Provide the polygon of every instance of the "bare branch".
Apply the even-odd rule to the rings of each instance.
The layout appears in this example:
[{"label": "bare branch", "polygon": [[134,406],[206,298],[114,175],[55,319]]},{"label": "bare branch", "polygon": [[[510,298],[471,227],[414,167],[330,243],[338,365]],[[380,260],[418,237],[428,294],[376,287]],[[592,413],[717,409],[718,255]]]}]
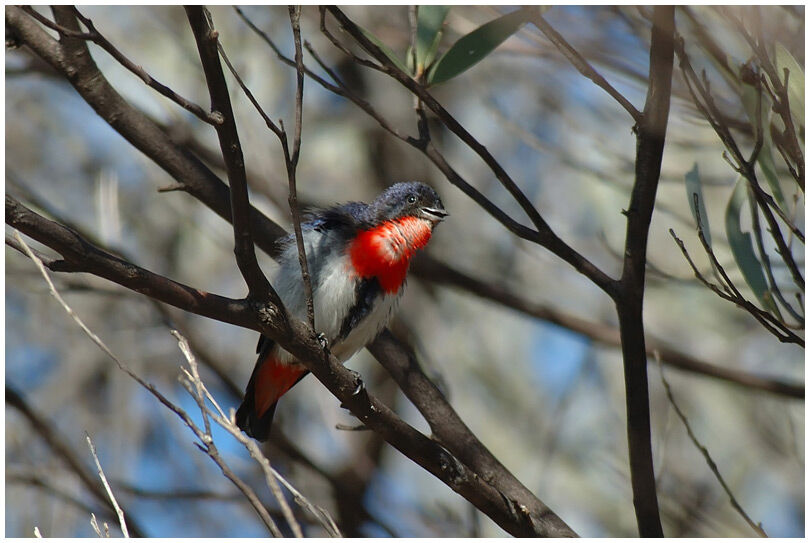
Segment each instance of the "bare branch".
[{"label": "bare branch", "polygon": [[7,195],[6,200],[6,223],[60,253],[65,260],[50,264],[53,271],[76,271],[90,273],[184,310],[247,328],[259,329],[254,312],[245,301],[222,297],[187,286],[144,269],[102,250],[66,227],[38,215]]},{"label": "bare branch", "polygon": [[187,17],[193,32],[204,70],[213,109],[219,112],[223,117],[223,123],[215,127],[225,163],[231,192],[231,206],[235,244],[234,252],[238,266],[247,284],[250,298],[259,301],[271,300],[278,308],[283,306],[280,299],[260,269],[256,257],[250,218],[250,206],[247,187],[247,182],[243,156],[227,86],[219,59],[218,46],[218,34],[211,23],[206,8],[199,6],[186,8]]},{"label": "bare branch", "polygon": [[[429,255],[423,255],[414,260],[411,273],[423,280],[433,283],[458,288],[466,292],[520,312],[524,314],[565,328],[600,344],[615,347],[621,347],[620,333],[618,328],[595,321],[584,319],[545,305],[531,302],[503,286],[476,278],[435,259]],[[664,364],[681,370],[706,376],[743,386],[801,400],[806,396],[803,384],[774,379],[706,362],[669,346],[661,339],[645,334],[648,358],[658,351]],[[705,280],[698,272],[698,280]]]},{"label": "bare branch", "polygon": [[640,537],[663,537],[657,498],[652,454],[647,373],[647,363],[643,316],[647,243],[660,173],[670,105],[673,59],[674,8],[657,6],[654,11],[650,55],[650,81],[642,119],[638,127],[635,180],[628,209],[624,213],[627,217],[624,265],[620,282],[619,295],[614,298],[619,319],[624,367],[627,427],[633,499]]},{"label": "bare branch", "polygon": [[[120,527],[125,538],[130,538],[128,529],[126,524],[124,512],[120,507],[115,497],[104,473],[97,455],[95,447],[89,435],[85,433],[86,439],[95,463],[99,477],[103,484],[112,505],[115,510],[118,517]],[[47,275],[41,263],[38,263],[40,270],[47,279]],[[49,280],[49,285],[55,293],[55,289]],[[34,260],[35,258],[32,252],[30,255]],[[75,319],[79,322],[76,316],[72,315]],[[65,306],[67,310],[69,307]]]},{"label": "bare branch", "polygon": [[[190,370],[183,369],[187,381],[183,383],[186,389],[195,400],[202,416],[205,431],[204,436],[204,442],[209,450],[216,453],[216,449],[210,427],[209,416],[216,417],[206,406],[206,399],[212,402],[221,414],[216,421],[225,420],[224,414],[209,393],[200,379],[196,359],[192,353],[187,340],[175,330],[171,330],[171,334],[178,340],[178,345],[189,365]],[[267,477],[268,486],[279,505],[283,514],[295,537],[303,537],[303,533],[275,479]],[[259,462],[264,469],[265,463]],[[263,458],[269,467],[269,462]]]},{"label": "bare branch", "polygon": [[532,23],[550,40],[578,71],[608,93],[612,97],[626,110],[637,124],[642,121],[642,114],[620,93],[598,73],[576,49],[544,19],[539,9],[533,9],[529,16]]},{"label": "bare branch", "polygon": [[702,445],[695,435],[685,415],[676,402],[673,395],[670,384],[666,379],[660,362],[660,358],[656,357],[659,364],[660,377],[669,401],[685,428],[690,439],[699,450],[703,456],[708,466],[720,484],[727,495],[733,508],[741,515],[751,528],[761,537],[768,537],[761,525],[754,522],[742,508],[725,481],[719,472],[718,468],[706,447]]},{"label": "bare branch", "polygon": [[[23,415],[33,431],[41,437],[52,451],[65,462],[70,469],[101,505],[105,507],[110,518],[116,518],[116,513],[108,499],[104,488],[90,470],[86,468],[81,457],[77,454],[60,434],[57,429],[50,424],[39,414],[34,411],[23,396],[17,390],[6,384],[5,389],[5,400],[7,404]],[[134,537],[145,537],[145,533],[137,522],[130,516],[128,528]]]}]

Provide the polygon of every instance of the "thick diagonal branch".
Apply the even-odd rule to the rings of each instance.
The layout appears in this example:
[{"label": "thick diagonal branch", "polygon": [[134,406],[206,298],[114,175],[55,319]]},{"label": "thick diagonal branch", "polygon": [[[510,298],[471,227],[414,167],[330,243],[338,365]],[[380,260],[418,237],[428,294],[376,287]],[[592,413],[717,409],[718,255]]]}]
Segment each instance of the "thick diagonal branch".
[{"label": "thick diagonal branch", "polygon": [[501,481],[487,481],[438,442],[425,436],[406,423],[388,407],[366,391],[362,381],[322,347],[317,337],[306,324],[299,320],[282,318],[278,310],[271,305],[259,306],[246,300],[234,300],[203,292],[178,283],[127,262],[95,246],[68,228],[38,215],[7,195],[6,200],[6,223],[58,252],[65,260],[51,262],[49,266],[53,271],[83,271],[96,275],[184,310],[221,321],[264,333],[301,361],[354,415],[402,453],[438,478],[514,536],[558,535],[576,535],[552,512],[547,509],[540,523],[530,515],[520,496],[515,496],[507,489],[501,490]]}]

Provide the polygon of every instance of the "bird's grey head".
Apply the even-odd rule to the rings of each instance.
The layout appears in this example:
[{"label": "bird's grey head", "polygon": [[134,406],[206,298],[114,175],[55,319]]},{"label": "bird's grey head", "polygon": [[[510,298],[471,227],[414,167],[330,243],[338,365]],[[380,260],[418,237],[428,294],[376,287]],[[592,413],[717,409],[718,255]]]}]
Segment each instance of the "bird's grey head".
[{"label": "bird's grey head", "polygon": [[406,217],[414,217],[427,220],[435,225],[440,222],[448,215],[440,198],[434,189],[421,182],[404,182],[395,184],[389,187],[370,204],[369,209],[373,218],[376,223]]}]

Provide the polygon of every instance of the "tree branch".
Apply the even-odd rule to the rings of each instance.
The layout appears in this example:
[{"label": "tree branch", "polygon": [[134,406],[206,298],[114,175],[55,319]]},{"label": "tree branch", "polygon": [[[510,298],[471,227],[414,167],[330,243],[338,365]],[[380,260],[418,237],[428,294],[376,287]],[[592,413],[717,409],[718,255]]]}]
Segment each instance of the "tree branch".
[{"label": "tree branch", "polygon": [[[406,456],[434,475],[513,535],[574,535],[563,521],[548,511],[538,528],[525,506],[494,484],[487,482],[437,442],[421,434],[396,415],[391,409],[369,394],[357,374],[347,369],[333,356],[324,351],[317,337],[307,325],[296,319],[282,319],[272,305],[258,308],[244,300],[233,300],[198,291],[139,268],[99,249],[66,228],[41,217],[7,196],[6,201],[6,222],[60,253],[71,266],[71,271],[87,271],[180,308],[214,319],[259,331],[278,342],[280,346],[297,358],[362,422],[377,433]],[[550,525],[554,528],[549,531],[538,531]],[[62,271],[66,268],[57,267],[54,271]]]},{"label": "tree branch", "polygon": [[225,163],[230,187],[232,220],[235,242],[234,252],[238,266],[248,286],[250,298],[259,301],[271,299],[276,306],[282,307],[282,302],[260,269],[256,256],[250,221],[250,207],[244,161],[228,90],[220,62],[217,44],[218,34],[208,19],[207,10],[201,6],[187,6],[186,12],[195,39],[208,86],[212,109],[219,112],[223,117],[223,122],[215,127]]},{"label": "tree branch", "polygon": [[557,48],[581,74],[591,80],[595,84],[604,90],[620,104],[630,115],[636,123],[640,123],[643,115],[620,93],[598,73],[576,49],[546,21],[539,10],[535,8],[529,12],[530,20]]},{"label": "tree branch", "polygon": [[[618,328],[602,323],[581,318],[545,305],[528,301],[501,285],[479,279],[454,268],[426,254],[414,259],[411,273],[423,280],[431,283],[450,286],[517,311],[525,315],[542,320],[569,330],[602,345],[621,348],[620,332]],[[706,376],[741,386],[801,400],[805,398],[805,386],[801,384],[757,375],[731,368],[711,364],[669,346],[662,340],[645,333],[648,358],[659,352],[663,364],[688,372]]]},{"label": "tree branch", "polygon": [[627,426],[633,499],[640,537],[663,537],[656,492],[651,443],[650,416],[647,376],[647,362],[643,318],[647,242],[659,178],[670,105],[672,70],[674,54],[674,7],[655,7],[650,52],[650,81],[642,120],[638,128],[636,163],[636,177],[627,211],[627,227],[624,262],[618,295],[614,298],[619,318],[625,377]]}]

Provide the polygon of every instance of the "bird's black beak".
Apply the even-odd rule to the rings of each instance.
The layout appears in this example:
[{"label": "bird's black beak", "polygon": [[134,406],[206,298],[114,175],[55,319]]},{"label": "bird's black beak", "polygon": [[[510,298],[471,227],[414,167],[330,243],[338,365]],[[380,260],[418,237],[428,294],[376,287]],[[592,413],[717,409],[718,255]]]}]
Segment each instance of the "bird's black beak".
[{"label": "bird's black beak", "polygon": [[441,207],[422,207],[421,209],[422,213],[426,216],[426,218],[435,224],[440,222],[444,220],[449,214]]}]

